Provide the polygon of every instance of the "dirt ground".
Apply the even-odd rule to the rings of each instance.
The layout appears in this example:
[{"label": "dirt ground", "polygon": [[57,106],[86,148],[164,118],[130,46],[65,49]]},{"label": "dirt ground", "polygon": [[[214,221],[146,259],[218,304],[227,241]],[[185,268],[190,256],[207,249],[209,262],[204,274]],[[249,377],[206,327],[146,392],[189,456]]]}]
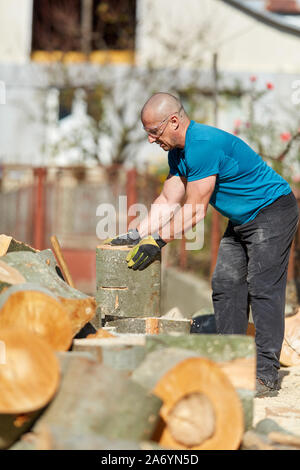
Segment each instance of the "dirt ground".
[{"label": "dirt ground", "polygon": [[269,418],[275,421],[282,427],[291,432],[300,436],[300,366],[295,366],[291,367],[282,367],[279,372],[281,384],[281,388],[278,392],[277,396],[273,397],[257,398],[254,399],[254,416],[253,425],[255,426],[261,419]]}]

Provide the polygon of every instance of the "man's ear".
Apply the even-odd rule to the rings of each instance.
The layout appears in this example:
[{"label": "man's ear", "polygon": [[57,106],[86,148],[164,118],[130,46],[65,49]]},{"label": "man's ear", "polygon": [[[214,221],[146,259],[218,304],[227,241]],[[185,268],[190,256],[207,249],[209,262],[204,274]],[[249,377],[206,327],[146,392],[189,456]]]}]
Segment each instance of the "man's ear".
[{"label": "man's ear", "polygon": [[177,116],[173,116],[171,119],[171,123],[174,130],[177,130],[179,126],[179,120]]}]

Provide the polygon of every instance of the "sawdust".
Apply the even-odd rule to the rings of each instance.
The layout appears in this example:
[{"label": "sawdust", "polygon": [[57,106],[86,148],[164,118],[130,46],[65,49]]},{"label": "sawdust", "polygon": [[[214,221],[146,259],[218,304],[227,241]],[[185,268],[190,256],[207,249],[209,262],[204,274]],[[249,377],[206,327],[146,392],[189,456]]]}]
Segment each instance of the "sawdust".
[{"label": "sawdust", "polygon": [[277,396],[273,397],[255,398],[254,401],[254,416],[253,425],[255,426],[261,419],[269,418],[275,421],[282,427],[291,432],[300,436],[300,366],[295,366],[291,367],[282,367],[279,373],[281,384],[281,388],[278,392]]}]

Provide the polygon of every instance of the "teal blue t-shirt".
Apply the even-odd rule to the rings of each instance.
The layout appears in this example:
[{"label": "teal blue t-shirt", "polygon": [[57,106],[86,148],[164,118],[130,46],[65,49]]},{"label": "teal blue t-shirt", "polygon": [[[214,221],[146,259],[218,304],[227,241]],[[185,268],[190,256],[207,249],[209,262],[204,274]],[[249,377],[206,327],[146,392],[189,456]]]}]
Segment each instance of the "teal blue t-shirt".
[{"label": "teal blue t-shirt", "polygon": [[277,173],[253,150],[241,139],[220,129],[191,121],[186,133],[185,148],[181,149],[176,148],[168,152],[168,158],[171,174],[185,177],[188,182],[198,180],[216,174],[216,184],[209,203],[222,214],[230,219],[234,225],[241,225],[253,219],[262,208],[270,204],[279,197],[290,193],[291,189],[288,183]]}]

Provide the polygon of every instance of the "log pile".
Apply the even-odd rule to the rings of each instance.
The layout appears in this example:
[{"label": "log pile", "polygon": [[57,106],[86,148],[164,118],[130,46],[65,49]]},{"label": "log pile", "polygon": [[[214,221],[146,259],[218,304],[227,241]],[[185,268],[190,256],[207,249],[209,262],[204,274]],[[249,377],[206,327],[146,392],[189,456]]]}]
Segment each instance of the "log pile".
[{"label": "log pile", "polygon": [[[103,266],[97,268],[97,306],[102,318],[95,321],[96,301],[67,284],[60,276],[56,260],[51,250],[37,251],[18,242],[2,237],[2,253],[0,267],[0,448],[17,450],[122,449],[236,450],[277,446],[280,438],[283,446],[297,445],[297,436],[283,435],[283,430],[273,429],[262,438],[262,429],[252,429],[253,401],[255,386],[255,348],[252,336],[204,334],[190,334],[191,323],[175,313],[162,317],[159,310],[160,272],[159,260],[147,273],[122,270],[127,249],[97,248],[97,255]],[[90,322],[101,323],[96,332],[80,339],[74,335]],[[106,277],[105,263],[115,266]]]}]

